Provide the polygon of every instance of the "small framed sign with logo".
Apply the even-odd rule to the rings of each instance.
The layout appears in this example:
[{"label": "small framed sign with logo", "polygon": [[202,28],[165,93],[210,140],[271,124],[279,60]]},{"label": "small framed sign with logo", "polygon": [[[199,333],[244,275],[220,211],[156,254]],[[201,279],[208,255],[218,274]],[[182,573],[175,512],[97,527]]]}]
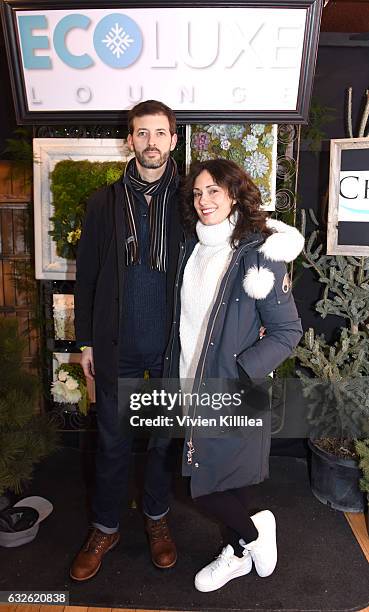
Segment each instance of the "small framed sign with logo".
[{"label": "small framed sign with logo", "polygon": [[331,140],[330,157],[329,206],[328,213],[327,254],[332,255],[338,254],[343,255],[350,255],[369,256],[369,138],[354,138],[352,139],[339,139]]},{"label": "small framed sign with logo", "polygon": [[307,122],[317,50],[323,0],[230,0],[226,3],[222,0],[180,0],[111,0],[107,3],[99,0],[1,0],[6,47],[18,124],[109,123],[125,122],[127,111],[141,100],[154,99],[162,101],[173,109],[181,123],[233,123],[250,121],[260,123],[302,123]]}]

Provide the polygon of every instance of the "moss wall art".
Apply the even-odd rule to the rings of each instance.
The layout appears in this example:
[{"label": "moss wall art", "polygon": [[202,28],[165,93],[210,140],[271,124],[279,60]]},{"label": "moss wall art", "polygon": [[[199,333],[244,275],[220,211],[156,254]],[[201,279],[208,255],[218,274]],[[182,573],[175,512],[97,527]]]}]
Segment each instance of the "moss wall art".
[{"label": "moss wall art", "polygon": [[125,162],[99,162],[64,160],[57,163],[51,174],[51,183],[50,187],[54,209],[54,214],[51,218],[53,229],[49,232],[56,243],[57,254],[61,257],[68,259],[75,259],[78,241],[80,237],[83,218],[87,201],[90,195],[101,187],[114,183],[123,173],[125,166]]}]

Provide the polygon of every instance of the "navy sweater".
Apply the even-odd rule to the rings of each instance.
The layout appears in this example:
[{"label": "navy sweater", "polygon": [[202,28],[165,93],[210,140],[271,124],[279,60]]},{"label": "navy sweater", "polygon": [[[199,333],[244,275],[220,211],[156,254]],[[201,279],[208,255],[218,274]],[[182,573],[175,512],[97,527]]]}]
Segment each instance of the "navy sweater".
[{"label": "navy sweater", "polygon": [[149,266],[150,248],[149,207],[143,195],[139,194],[135,198],[137,230],[140,253],[140,264],[127,266],[124,273],[123,300],[120,325],[119,362],[130,360],[136,360],[148,367],[155,361],[158,356],[163,355],[166,347],[166,273],[153,270]]}]

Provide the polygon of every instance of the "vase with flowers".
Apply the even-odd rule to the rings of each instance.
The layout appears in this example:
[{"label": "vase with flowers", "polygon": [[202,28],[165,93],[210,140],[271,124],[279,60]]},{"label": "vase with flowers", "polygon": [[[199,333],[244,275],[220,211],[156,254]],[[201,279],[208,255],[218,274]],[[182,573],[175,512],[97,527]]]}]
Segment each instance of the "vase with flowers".
[{"label": "vase with flowers", "polygon": [[78,364],[63,364],[56,369],[56,377],[51,386],[51,393],[56,403],[67,404],[75,406],[83,415],[87,415],[90,405],[86,382],[82,367]]}]

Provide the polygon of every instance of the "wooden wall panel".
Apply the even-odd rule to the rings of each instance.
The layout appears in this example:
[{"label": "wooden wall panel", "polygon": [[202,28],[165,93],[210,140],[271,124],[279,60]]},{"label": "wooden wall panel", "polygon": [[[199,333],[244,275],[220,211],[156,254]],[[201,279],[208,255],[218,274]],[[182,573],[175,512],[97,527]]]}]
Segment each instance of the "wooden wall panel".
[{"label": "wooden wall panel", "polygon": [[34,315],[33,304],[37,296],[37,285],[30,272],[31,256],[29,245],[32,241],[28,235],[32,225],[30,217],[30,203],[31,192],[30,173],[14,172],[10,163],[0,161],[0,316],[16,317],[19,323],[19,330],[26,340],[26,347],[24,353],[24,362],[27,367],[33,370],[39,349],[39,331],[32,326]]},{"label": "wooden wall panel", "polygon": [[29,202],[32,198],[32,171],[5,160],[0,160],[0,201],[4,202],[5,201],[9,202],[14,201]]},{"label": "wooden wall panel", "polygon": [[3,259],[3,269],[4,291],[4,307],[9,308],[13,308],[17,305],[16,302],[16,296],[14,276],[14,262],[10,259]]},{"label": "wooden wall panel", "polygon": [[13,210],[5,209],[1,211],[2,218],[1,228],[2,256],[9,256],[14,254],[13,235]]},{"label": "wooden wall panel", "polygon": [[26,219],[26,211],[22,210],[13,210],[13,239],[14,255],[24,255],[27,253],[26,246],[26,234],[27,230]]}]

